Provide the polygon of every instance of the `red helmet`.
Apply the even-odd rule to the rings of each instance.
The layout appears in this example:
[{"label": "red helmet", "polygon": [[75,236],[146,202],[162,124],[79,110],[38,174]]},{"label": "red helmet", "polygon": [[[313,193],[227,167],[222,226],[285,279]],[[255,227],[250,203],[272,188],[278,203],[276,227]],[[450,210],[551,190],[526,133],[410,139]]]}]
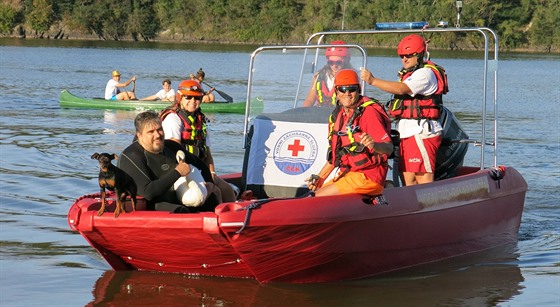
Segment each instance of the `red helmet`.
[{"label": "red helmet", "polygon": [[184,80],[179,84],[176,96],[178,102],[181,100],[182,96],[202,96],[205,94],[204,93],[200,84],[200,83],[194,80]]},{"label": "red helmet", "polygon": [[352,69],[342,69],[337,73],[335,77],[334,84],[335,86],[354,85],[358,84],[359,86],[359,79],[357,73],[357,72]]},{"label": "red helmet", "polygon": [[[325,54],[327,58],[331,56],[349,57],[350,55],[348,48],[344,47],[330,47],[326,50]],[[339,40],[340,41],[335,41],[331,42],[331,44],[336,45],[342,45],[346,44],[346,42]]]},{"label": "red helmet", "polygon": [[397,55],[406,55],[416,53],[422,53],[426,51],[426,45],[424,39],[420,36],[416,34],[412,34],[405,37],[399,42],[397,50]]}]

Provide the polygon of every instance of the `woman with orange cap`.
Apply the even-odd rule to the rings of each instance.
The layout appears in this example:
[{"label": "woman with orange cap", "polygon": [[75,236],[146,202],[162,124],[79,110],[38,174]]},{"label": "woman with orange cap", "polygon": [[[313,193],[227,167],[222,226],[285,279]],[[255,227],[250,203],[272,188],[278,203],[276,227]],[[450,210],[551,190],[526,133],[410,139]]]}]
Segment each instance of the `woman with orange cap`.
[{"label": "woman with orange cap", "polygon": [[[317,105],[318,106],[323,106],[334,107],[336,100],[336,94],[334,88],[334,79],[336,75],[341,69],[352,68],[350,61],[351,57],[350,50],[345,47],[329,47],[325,53],[327,61],[325,66],[315,73],[312,79],[312,84],[307,96],[302,105],[306,107]],[[343,45],[347,42],[341,41],[334,41],[330,44],[337,45]]]},{"label": "woman with orange cap", "polygon": [[[361,90],[357,73],[352,69],[345,69],[338,72],[334,81],[334,86],[336,93],[337,104],[329,120],[329,147],[328,160],[319,173],[307,179],[309,189],[317,196],[358,193],[373,196],[381,194],[383,190],[388,169],[387,159],[394,149],[390,136],[391,123],[383,108],[378,102],[360,94]],[[326,179],[337,166],[339,170],[333,180],[324,183]]]},{"label": "woman with orange cap", "polygon": [[405,186],[430,182],[434,180],[436,154],[442,139],[442,128],[438,120],[442,106],[442,94],[447,93],[448,88],[445,70],[432,62],[423,60],[426,49],[426,43],[422,37],[414,33],[403,38],[398,45],[397,52],[401,59],[403,67],[399,73],[399,81],[388,81],[373,77],[372,73],[366,69],[362,69],[360,78],[369,84],[394,95],[389,107],[389,112],[397,121],[397,129],[401,137],[399,167]]},{"label": "woman with orange cap", "polygon": [[183,145],[187,151],[195,155],[205,163],[211,171],[214,182],[221,191],[221,197],[224,202],[236,201],[236,195],[231,185],[216,175],[214,163],[210,147],[207,126],[207,119],[200,109],[204,92],[199,82],[194,80],[184,80],[179,85],[176,94],[176,102],[173,107],[163,110],[160,115],[164,132],[165,138],[175,141]]}]

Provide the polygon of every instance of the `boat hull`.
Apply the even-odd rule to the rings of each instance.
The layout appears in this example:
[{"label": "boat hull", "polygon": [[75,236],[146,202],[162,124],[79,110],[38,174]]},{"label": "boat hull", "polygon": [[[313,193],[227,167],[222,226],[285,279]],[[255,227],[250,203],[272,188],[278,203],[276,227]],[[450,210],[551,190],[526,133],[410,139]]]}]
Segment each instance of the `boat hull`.
[{"label": "boat hull", "polygon": [[527,185],[521,175],[513,168],[507,168],[505,177],[497,182],[489,170],[477,171],[467,168],[461,168],[464,175],[424,185],[385,189],[384,196],[387,204],[371,204],[371,199],[358,195],[343,195],[326,198],[322,197],[275,199],[258,202],[223,203],[213,212],[190,214],[174,214],[141,210],[114,217],[110,212],[98,217],[99,200],[92,195],[76,201],[69,211],[69,226],[81,233],[115,270],[143,270],[221,276],[254,278],[263,283],[273,281],[302,283],[335,281],[360,278],[481,251],[516,242]]},{"label": "boat hull", "polygon": [[[142,270],[216,276],[237,277],[249,277],[253,274],[240,260],[226,238],[219,234],[216,220],[217,216],[211,212],[195,214],[172,214],[168,212],[159,212],[138,210],[130,213],[130,201],[126,203],[128,213],[122,214],[116,219],[110,211],[98,217],[96,210],[100,207],[98,194],[84,196],[77,200],[70,209],[68,218],[71,228],[80,232],[83,237],[101,254],[114,270]],[[114,210],[114,194],[109,194],[110,200],[108,204],[109,211]],[[138,207],[142,208],[144,201],[140,198]]]},{"label": "boat hull", "polygon": [[[62,90],[59,99],[60,108],[75,108],[98,109],[121,110],[154,110],[159,111],[171,105],[169,102],[155,101],[150,101],[130,100],[126,101],[118,100],[107,100],[99,98],[84,98],[74,95],[66,90]],[[206,113],[223,113],[244,114],[246,110],[246,102],[240,102],[228,103],[226,102],[216,102],[212,103],[206,103],[201,105],[202,111]],[[262,112],[263,104],[262,100],[255,99],[251,106],[255,105]],[[259,110],[254,111],[258,112]]]}]

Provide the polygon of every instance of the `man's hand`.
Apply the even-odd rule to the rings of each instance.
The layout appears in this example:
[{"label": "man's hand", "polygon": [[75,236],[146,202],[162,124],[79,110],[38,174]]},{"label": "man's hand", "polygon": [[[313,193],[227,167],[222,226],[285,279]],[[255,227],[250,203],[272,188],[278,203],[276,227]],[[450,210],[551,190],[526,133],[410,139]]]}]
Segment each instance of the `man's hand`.
[{"label": "man's hand", "polygon": [[325,179],[322,178],[315,174],[314,174],[309,177],[310,178],[305,179],[305,180],[307,183],[308,188],[312,191],[314,191],[321,187],[323,184],[325,180]]},{"label": "man's hand", "polygon": [[360,141],[363,145],[367,147],[371,150],[374,151],[374,142],[372,138],[367,133],[363,133],[361,136],[361,140]]},{"label": "man's hand", "polygon": [[360,73],[360,78],[366,82],[366,83],[371,85],[375,79],[372,73],[368,70],[364,68],[361,68]]},{"label": "man's hand", "polygon": [[189,174],[191,171],[189,164],[185,163],[184,161],[180,161],[175,169],[179,172],[181,176],[185,176]]}]

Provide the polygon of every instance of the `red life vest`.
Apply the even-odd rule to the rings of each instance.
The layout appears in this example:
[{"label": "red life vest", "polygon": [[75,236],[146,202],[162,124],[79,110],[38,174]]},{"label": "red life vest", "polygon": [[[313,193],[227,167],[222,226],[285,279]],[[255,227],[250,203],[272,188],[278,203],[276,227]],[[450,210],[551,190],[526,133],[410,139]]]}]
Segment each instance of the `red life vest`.
[{"label": "red life vest", "polygon": [[430,61],[428,61],[410,70],[404,70],[399,71],[399,81],[401,82],[410,76],[415,71],[420,68],[425,67],[432,69],[438,81],[437,90],[431,95],[426,96],[420,95],[413,97],[409,95],[395,95],[393,99],[390,103],[389,110],[390,114],[397,119],[437,119],[441,116],[442,100],[442,95],[448,93],[448,86],[447,77],[444,68]]},{"label": "red life vest", "polygon": [[376,111],[384,115],[386,129],[389,130],[391,125],[390,120],[383,108],[378,102],[373,100],[368,97],[361,97],[359,102],[360,106],[354,110],[354,112],[345,125],[341,107],[337,105],[330,117],[329,122],[329,144],[330,146],[327,158],[334,166],[344,169],[343,173],[350,171],[356,171],[377,165],[381,165],[387,163],[388,155],[375,152],[371,153],[360,141],[360,137],[362,133],[360,128],[361,116],[367,107],[375,108]]},{"label": "red life vest", "polygon": [[315,85],[316,94],[318,103],[318,106],[327,106],[331,107],[336,105],[336,91],[334,85],[331,90],[328,89],[326,76],[327,72],[326,70],[323,70],[318,73],[317,79]]},{"label": "red life vest", "polygon": [[172,112],[177,114],[183,123],[183,129],[181,132],[181,143],[184,145],[186,150],[203,160],[206,158],[207,150],[206,142],[205,142],[207,133],[206,128],[206,122],[207,120],[204,114],[198,109],[194,112],[188,112],[182,109],[170,108],[165,108],[160,114],[160,119],[163,121],[166,116]]}]

